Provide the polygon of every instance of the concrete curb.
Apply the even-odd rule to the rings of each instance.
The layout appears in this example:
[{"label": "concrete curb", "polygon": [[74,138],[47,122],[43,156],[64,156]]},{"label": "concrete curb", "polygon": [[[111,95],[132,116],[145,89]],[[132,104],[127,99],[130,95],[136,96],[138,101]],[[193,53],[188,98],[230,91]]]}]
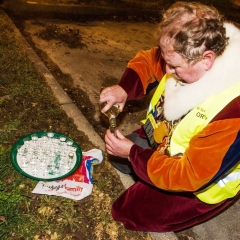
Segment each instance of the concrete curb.
[{"label": "concrete curb", "polygon": [[[93,144],[104,152],[105,150],[105,146],[104,142],[101,137],[97,134],[91,125],[64,90],[63,89],[41,60],[36,53],[30,46],[20,32],[12,22],[10,18],[6,14],[6,20],[11,23],[12,27],[13,28],[20,45],[29,58],[35,65],[39,72],[44,78],[46,82],[51,89],[54,95],[58,101],[61,107],[66,113],[68,117],[73,119],[74,123],[80,131],[84,132],[89,138]],[[149,233],[152,239],[153,240],[177,240],[178,238],[174,233],[170,232],[168,233]],[[134,182],[131,177],[120,172],[116,170],[124,187],[127,188],[131,186]]]}]

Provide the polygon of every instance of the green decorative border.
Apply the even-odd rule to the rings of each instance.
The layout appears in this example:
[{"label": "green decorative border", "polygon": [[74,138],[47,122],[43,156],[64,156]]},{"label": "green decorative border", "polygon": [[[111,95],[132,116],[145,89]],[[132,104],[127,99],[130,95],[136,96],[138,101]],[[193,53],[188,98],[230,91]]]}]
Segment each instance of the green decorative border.
[{"label": "green decorative border", "polygon": [[36,132],[37,133],[32,133],[25,136],[19,139],[13,146],[11,150],[10,157],[12,163],[15,169],[22,174],[27,177],[32,179],[37,180],[44,181],[49,180],[53,181],[54,180],[59,180],[64,178],[70,175],[75,172],[80,165],[82,161],[82,153],[81,149],[77,143],[75,141],[68,137],[62,134],[55,132],[51,132],[54,133],[54,138],[58,138],[62,137],[62,136],[66,138],[66,141],[71,141],[73,142],[73,146],[77,148],[76,153],[76,162],[74,167],[67,173],[58,177],[54,178],[39,178],[35,176],[30,175],[23,171],[17,162],[17,151],[18,147],[23,145],[24,143],[23,139],[27,139],[31,140],[31,135],[33,134],[37,134],[38,137],[46,136],[48,135],[46,134],[50,132]]}]

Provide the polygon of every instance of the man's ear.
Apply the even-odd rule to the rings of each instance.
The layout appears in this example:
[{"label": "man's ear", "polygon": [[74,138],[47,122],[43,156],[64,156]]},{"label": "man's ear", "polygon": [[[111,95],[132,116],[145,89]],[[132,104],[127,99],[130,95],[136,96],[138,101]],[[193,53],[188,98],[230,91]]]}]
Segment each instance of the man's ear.
[{"label": "man's ear", "polygon": [[210,50],[208,50],[203,53],[203,57],[202,59],[204,63],[205,67],[206,72],[207,71],[211,69],[214,63],[216,56],[214,52]]}]

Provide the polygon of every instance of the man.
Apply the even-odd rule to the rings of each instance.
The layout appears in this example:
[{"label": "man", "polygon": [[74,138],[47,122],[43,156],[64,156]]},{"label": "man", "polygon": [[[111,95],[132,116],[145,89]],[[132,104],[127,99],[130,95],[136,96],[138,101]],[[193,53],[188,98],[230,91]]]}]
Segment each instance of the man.
[{"label": "man", "polygon": [[216,9],[197,3],[175,2],[164,14],[157,33],[159,46],[146,51],[141,51],[128,64],[127,68],[118,85],[107,88],[100,94],[100,101],[108,103],[102,111],[106,111],[111,105],[118,103],[121,111],[127,100],[142,98],[155,84],[159,82],[149,106],[148,112],[141,129],[125,137],[117,130],[115,136],[107,129],[105,137],[107,152],[111,155],[121,158],[121,161],[112,160],[112,164],[121,171],[128,173],[134,172],[139,180],[122,194],[113,204],[112,213],[114,220],[122,222],[127,229],[145,231],[155,231],[160,232],[181,230],[207,220],[225,209],[238,198],[240,187],[240,95],[240,31],[232,24],[223,22],[223,18]]}]

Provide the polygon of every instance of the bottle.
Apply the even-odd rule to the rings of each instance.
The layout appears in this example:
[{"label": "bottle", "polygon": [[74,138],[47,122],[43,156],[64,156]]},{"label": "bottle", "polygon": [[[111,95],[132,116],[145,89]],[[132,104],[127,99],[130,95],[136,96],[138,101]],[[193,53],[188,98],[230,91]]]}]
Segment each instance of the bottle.
[{"label": "bottle", "polygon": [[[119,107],[119,105],[117,104],[113,104],[115,105],[112,105],[110,109],[109,108],[106,112],[102,113],[107,117],[108,117],[109,121],[109,127],[110,131],[114,134],[116,130],[117,125],[116,120],[116,118],[120,112]],[[107,104],[107,102],[104,102],[100,104],[100,109],[103,109]]]}]

